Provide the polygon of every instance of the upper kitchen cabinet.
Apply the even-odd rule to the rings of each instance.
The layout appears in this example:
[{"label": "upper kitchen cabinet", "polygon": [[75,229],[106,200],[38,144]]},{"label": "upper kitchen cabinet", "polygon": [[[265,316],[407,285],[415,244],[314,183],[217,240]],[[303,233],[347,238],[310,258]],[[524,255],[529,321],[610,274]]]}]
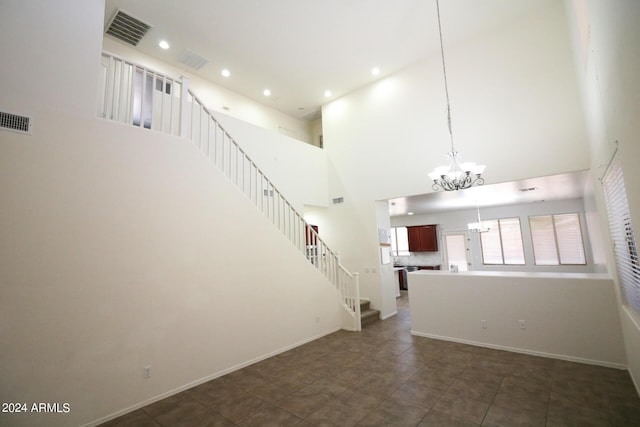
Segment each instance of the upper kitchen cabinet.
[{"label": "upper kitchen cabinet", "polygon": [[420,226],[413,226],[407,227],[409,250],[411,252],[417,252],[438,251],[436,225],[424,225]]}]

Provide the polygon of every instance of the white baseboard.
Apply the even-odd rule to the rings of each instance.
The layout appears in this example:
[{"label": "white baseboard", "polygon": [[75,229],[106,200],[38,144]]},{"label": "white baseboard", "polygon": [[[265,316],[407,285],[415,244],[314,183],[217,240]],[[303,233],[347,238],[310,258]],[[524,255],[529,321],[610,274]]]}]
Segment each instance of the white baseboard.
[{"label": "white baseboard", "polygon": [[385,320],[398,314],[397,310],[387,315],[383,316],[380,317],[380,320]]},{"label": "white baseboard", "polygon": [[144,401],[88,423],[81,425],[81,427],[93,427],[124,415],[151,404],[194,387],[256,363],[272,357],[313,341],[341,330],[341,327],[337,327],[296,343],[292,344],[250,360],[246,361],[191,382],[161,394],[148,399]]},{"label": "white baseboard", "polygon": [[562,360],[606,367],[618,369],[627,370],[627,366],[623,364],[594,360],[559,354],[542,352],[531,350],[498,345],[493,344],[462,339],[419,332],[411,330],[411,335],[435,339],[453,342],[488,348],[513,352]]}]

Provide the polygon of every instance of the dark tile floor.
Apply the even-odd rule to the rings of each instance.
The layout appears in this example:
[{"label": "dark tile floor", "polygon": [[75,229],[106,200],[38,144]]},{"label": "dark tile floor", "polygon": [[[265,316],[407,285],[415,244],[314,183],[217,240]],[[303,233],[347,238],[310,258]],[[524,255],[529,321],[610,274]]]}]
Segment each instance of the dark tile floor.
[{"label": "dark tile floor", "polygon": [[398,299],[398,315],[371,325],[360,333],[341,331],[181,393],[104,424],[111,426],[422,426],[640,426],[640,400],[626,371],[519,354],[424,338],[411,336],[407,295]]}]

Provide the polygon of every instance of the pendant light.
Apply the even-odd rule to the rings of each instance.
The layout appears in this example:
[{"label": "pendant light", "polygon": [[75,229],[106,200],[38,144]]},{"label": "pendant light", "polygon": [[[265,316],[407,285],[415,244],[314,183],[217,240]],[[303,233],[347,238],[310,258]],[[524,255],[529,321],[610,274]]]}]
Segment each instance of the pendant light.
[{"label": "pendant light", "polygon": [[471,162],[460,163],[460,153],[454,148],[451,120],[450,102],[448,88],[445,62],[440,14],[439,1],[436,0],[437,13],[441,52],[442,64],[447,105],[447,117],[451,148],[447,155],[449,159],[449,165],[437,167],[433,172],[429,173],[430,178],[434,181],[432,187],[434,191],[442,190],[449,191],[455,191],[468,188],[474,185],[481,185],[485,183],[482,177],[485,167],[484,165],[477,165]]}]

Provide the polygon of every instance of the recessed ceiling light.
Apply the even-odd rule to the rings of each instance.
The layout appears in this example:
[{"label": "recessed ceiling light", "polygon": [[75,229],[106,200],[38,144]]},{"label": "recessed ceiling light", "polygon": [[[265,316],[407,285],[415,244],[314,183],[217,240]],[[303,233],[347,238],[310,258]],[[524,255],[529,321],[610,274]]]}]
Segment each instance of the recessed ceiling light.
[{"label": "recessed ceiling light", "polygon": [[229,70],[225,68],[221,71],[221,75],[225,77],[229,77],[231,74]]},{"label": "recessed ceiling light", "polygon": [[271,91],[269,89],[265,89],[263,92],[264,96],[268,96],[267,97],[271,95]]},{"label": "recessed ceiling light", "polygon": [[158,45],[159,45],[159,47],[165,50],[169,49],[170,46],[168,42],[164,40],[161,40]]},{"label": "recessed ceiling light", "polygon": [[371,71],[371,74],[375,76],[380,74],[380,69],[378,67],[374,67]]},{"label": "recessed ceiling light", "polygon": [[407,215],[414,215],[414,213],[412,212],[408,212]]},{"label": "recessed ceiling light", "polygon": [[331,97],[332,94],[331,91],[327,90],[324,92],[324,96],[327,97]]}]

